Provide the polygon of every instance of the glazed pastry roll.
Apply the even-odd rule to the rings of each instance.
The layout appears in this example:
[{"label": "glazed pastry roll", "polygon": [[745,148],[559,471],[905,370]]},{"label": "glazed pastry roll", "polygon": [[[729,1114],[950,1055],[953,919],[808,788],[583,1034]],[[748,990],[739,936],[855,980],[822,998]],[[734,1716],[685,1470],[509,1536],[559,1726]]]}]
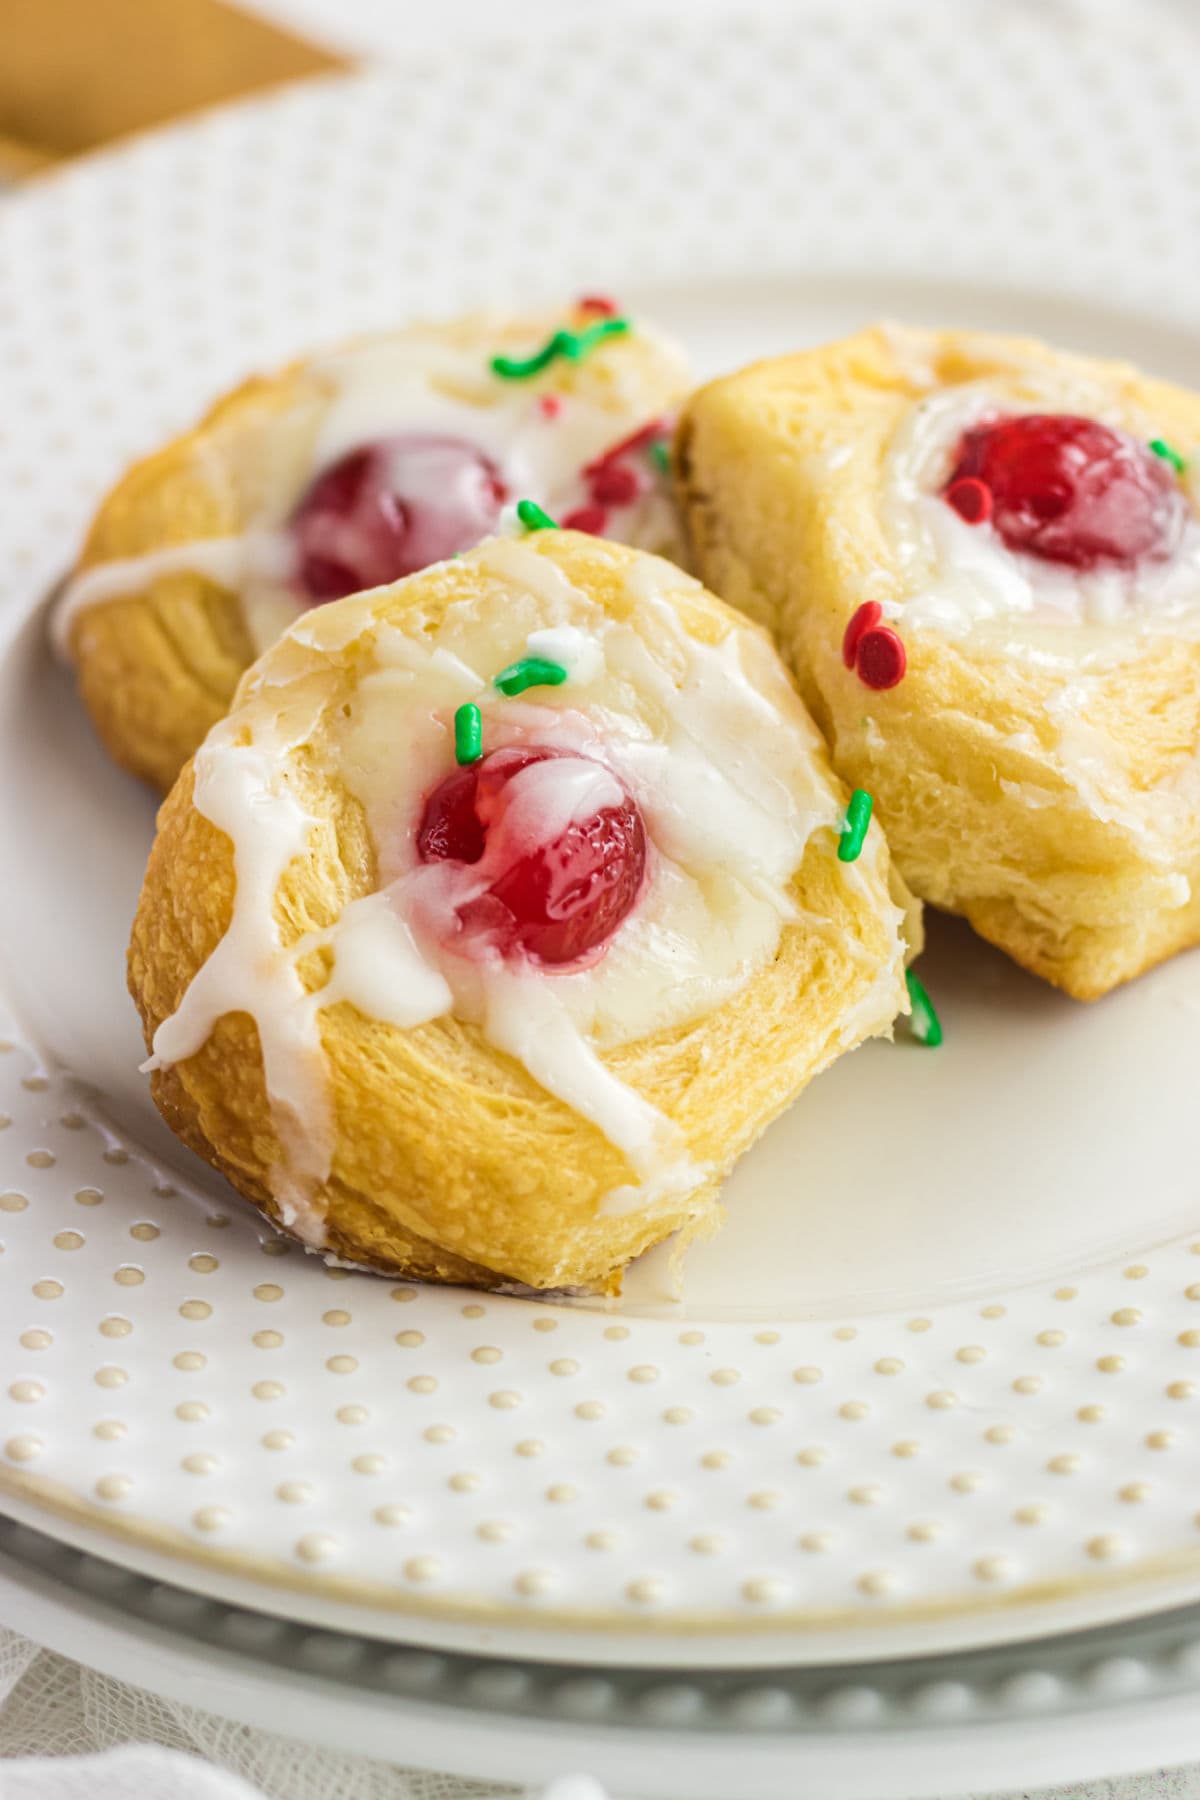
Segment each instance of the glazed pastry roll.
[{"label": "glazed pastry roll", "polygon": [[305,359],[270,377],[251,380],[224,398],[195,429],[132,468],[102,504],[55,617],[57,642],[76,667],[80,691],[102,740],[119,764],[165,789],[228,705],[244,668],[311,606],[396,580],[479,542],[496,530],[506,504],[527,495],[561,521],[669,555],[679,549],[678,525],[661,466],[675,407],[687,385],[683,356],[667,341],[598,298],[555,313],[526,316],[479,314],[452,323],[421,325]]},{"label": "glazed pastry roll", "polygon": [[572,532],[498,538],[403,582],[308,612],[245,676],[230,716],[216,726],[165,802],[132,935],[128,977],[142,1016],[158,1108],[180,1138],[307,1246],[370,1268],[481,1286],[617,1289],[624,1264],[658,1239],[715,1222],[719,1181],[735,1160],[817,1072],[906,1011],[903,888],[893,877],[882,832],[848,805],[821,741],[767,637],[667,561]]},{"label": "glazed pastry roll", "polygon": [[824,348],[758,365],[703,389],[687,406],[678,437],[679,489],[702,578],[776,634],[845,780],[871,790],[902,875],[923,899],[960,915],[1022,965],[1078,998],[1094,998],[1200,938],[1200,532],[1191,456],[1200,443],[1200,398],[1117,364],[1080,359],[1025,340],[880,327]]}]

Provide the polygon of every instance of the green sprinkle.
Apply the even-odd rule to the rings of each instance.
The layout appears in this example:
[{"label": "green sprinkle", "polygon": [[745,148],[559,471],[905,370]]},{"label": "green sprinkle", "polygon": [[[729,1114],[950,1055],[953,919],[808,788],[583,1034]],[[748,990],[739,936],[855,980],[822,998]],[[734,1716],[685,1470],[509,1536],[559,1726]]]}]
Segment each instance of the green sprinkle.
[{"label": "green sprinkle", "polygon": [[471,702],[457,708],[454,716],[455,748],[456,761],[460,765],[468,765],[480,760],[482,753],[482,720],[479,707]]},{"label": "green sprinkle", "polygon": [[837,857],[845,863],[854,862],[860,855],[872,815],[873,801],[869,792],[856,788],[852,793],[847,809],[845,821],[841,833]]},{"label": "green sprinkle", "polygon": [[605,338],[627,334],[631,328],[629,320],[623,317],[604,318],[579,334],[559,333],[559,337],[567,340],[562,346],[562,353],[571,361],[582,361],[597,344]]},{"label": "green sprinkle", "polygon": [[505,379],[522,380],[537,374],[559,356],[578,363],[601,341],[608,337],[626,334],[631,329],[629,320],[619,317],[603,319],[580,333],[564,330],[556,331],[538,351],[526,359],[497,355],[490,360],[493,373]]},{"label": "green sprinkle", "polygon": [[515,359],[500,354],[491,358],[491,367],[494,373],[505,379],[525,379],[537,374],[560,354],[565,354],[561,341],[571,334],[557,331],[539,351],[526,359]]},{"label": "green sprinkle", "polygon": [[552,518],[534,501],[527,499],[522,499],[517,502],[516,511],[519,520],[529,533],[547,529],[558,529],[557,521]]},{"label": "green sprinkle", "polygon": [[661,474],[665,475],[669,473],[670,467],[670,448],[667,440],[657,440],[650,445],[649,450],[650,459]]},{"label": "green sprinkle", "polygon": [[568,672],[562,665],[543,658],[531,657],[518,660],[500,672],[494,679],[494,686],[509,697],[515,696],[532,687],[560,685],[566,681]]},{"label": "green sprinkle", "polygon": [[943,1041],[943,1030],[926,990],[917,975],[911,969],[906,972],[906,982],[911,1004],[910,1030],[919,1043],[928,1047],[938,1047]]},{"label": "green sprinkle", "polygon": [[1149,441],[1149,449],[1156,455],[1169,462],[1177,474],[1182,475],[1187,467],[1186,460],[1172,447],[1164,440],[1159,437]]}]

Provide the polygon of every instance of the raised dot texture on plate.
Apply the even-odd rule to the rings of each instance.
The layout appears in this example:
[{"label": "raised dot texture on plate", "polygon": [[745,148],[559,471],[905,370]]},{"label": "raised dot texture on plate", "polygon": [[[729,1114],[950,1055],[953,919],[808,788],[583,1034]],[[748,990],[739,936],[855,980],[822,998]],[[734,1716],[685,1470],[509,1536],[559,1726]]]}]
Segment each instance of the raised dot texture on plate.
[{"label": "raised dot texture on plate", "polygon": [[[142,1054],[121,990],[123,942],[151,809],[102,761],[24,624],[80,537],[97,494],[133,454],[185,425],[232,379],[328,341],[507,293],[554,296],[628,269],[630,298],[701,349],[701,374],[887,310],[939,321],[976,315],[1135,355],[1169,373],[1195,367],[1195,198],[1200,136],[1189,38],[1091,21],[1084,46],[1045,9],[999,9],[986,34],[947,30],[937,7],[913,2],[889,20],[827,10],[799,53],[793,19],[688,22],[637,42],[598,29],[568,73],[554,45],[518,36],[506,46],[504,83],[471,51],[433,55],[419,77],[381,72],[278,95],[78,166],[0,208],[0,356],[9,384],[0,483],[22,498],[0,518],[8,623],[0,729],[0,839],[19,862],[25,923],[0,893],[0,928],[27,968],[34,1023],[54,1054],[120,1112],[120,1136],[21,1042],[0,1058],[0,1337],[0,1484],[49,1517],[56,1494],[125,1532],[183,1538],[194,1557],[271,1567],[281,1609],[364,1582],[395,1614],[396,1633],[435,1632],[466,1603],[554,1636],[559,1619],[603,1617],[612,1642],[653,1620],[652,1654],[792,1656],[813,1614],[919,1645],[930,1600],[947,1609],[940,1633],[1024,1629],[1030,1591],[1055,1588],[1036,1619],[1097,1618],[1158,1559],[1188,1567],[1200,1540],[1187,1478],[1200,1346],[1200,1267],[1177,1218],[1109,1210],[1094,1235],[1077,1219],[1030,1264],[1031,1219],[1066,1205],[1007,1209],[988,1172],[1009,1154],[1027,1048],[1077,1029],[1100,1057],[1114,1115],[1134,1089],[1147,1106],[1200,986],[1180,961],[1119,998],[1140,1029],[1112,1031],[1020,983],[984,1005],[973,977],[998,966],[934,923],[935,1001],[957,1025],[936,1075],[881,1045],[830,1074],[733,1179],[725,1236],[688,1253],[684,1308],[652,1290],[599,1306],[444,1292],[323,1268],[271,1234],[181,1150],[170,1157],[129,1074]],[[932,1113],[910,1088],[888,1115],[921,1135],[920,1177],[903,1205],[880,1203],[877,1163],[839,1224],[813,1162],[823,1114],[868,1118],[876,1081],[930,1083]],[[554,231],[529,235],[527,166],[533,153],[597,204],[555,209]],[[985,1054],[996,1100],[968,1157],[952,1128],[971,1057]],[[109,897],[50,884],[55,842],[76,844],[81,865],[121,869],[128,891]],[[108,997],[84,1018],[58,971],[67,936]],[[854,1284],[819,1271],[822,1234],[854,1264]],[[671,93],[671,142],[687,153],[645,148]],[[816,1231],[795,1232],[791,1207],[799,1172]],[[1070,207],[1032,204],[1050,167]],[[512,94],[541,94],[536,141]],[[804,189],[801,234],[794,170],[824,161]],[[685,1611],[714,1622],[707,1634],[674,1629]],[[130,1491],[102,1500],[96,1482],[129,1476]],[[387,181],[394,168],[429,170],[429,181]],[[863,705],[903,704],[904,685]],[[38,939],[28,911],[59,922]],[[18,833],[17,807],[46,827]]]}]

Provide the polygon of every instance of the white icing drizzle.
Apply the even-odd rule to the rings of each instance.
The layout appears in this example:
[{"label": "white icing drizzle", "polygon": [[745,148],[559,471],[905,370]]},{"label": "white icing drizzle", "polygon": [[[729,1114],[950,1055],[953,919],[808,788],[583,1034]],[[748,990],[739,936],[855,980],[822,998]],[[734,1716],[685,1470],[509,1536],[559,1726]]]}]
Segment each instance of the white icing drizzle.
[{"label": "white icing drizzle", "polygon": [[[51,632],[58,652],[67,654],[71,627],[80,612],[110,598],[141,592],[164,574],[194,571],[239,594],[256,654],[270,646],[307,604],[291,585],[295,565],[285,522],[315,477],[353,448],[408,432],[442,434],[471,441],[500,468],[511,494],[535,499],[556,518],[587,500],[581,470],[645,419],[648,405],[636,361],[618,354],[607,359],[610,404],[602,406],[575,394],[560,396],[560,410],[549,418],[537,402],[546,389],[499,378],[489,368],[486,325],[481,320],[478,340],[469,348],[425,327],[374,339],[311,360],[293,413],[281,412],[259,453],[278,462],[271,480],[260,485],[269,498],[240,535],[173,546],[91,567],[68,582],[55,609]],[[647,468],[645,490],[629,505],[612,509],[614,533],[624,541],[673,554],[682,553],[680,530],[665,481]],[[640,324],[635,335],[654,344],[664,360],[677,362],[681,392],[687,370],[674,345]],[[311,441],[311,451],[297,462],[291,436],[303,432]],[[311,419],[315,394],[320,397],[315,436]],[[507,321],[494,320],[497,342]]]},{"label": "white icing drizzle", "polygon": [[597,642],[575,626],[564,625],[531,631],[525,640],[529,656],[545,658],[566,669],[569,681],[575,685],[586,685],[600,675],[604,666],[603,654]]},{"label": "white icing drizzle", "polygon": [[453,994],[444,976],[425,959],[405,918],[394,908],[390,891],[383,890],[351,902],[340,915],[336,926],[304,941],[312,947],[336,947],[336,961],[328,983],[307,997],[314,1012],[344,1001],[353,1005],[365,1015],[406,1030],[452,1011]]},{"label": "white icing drizzle", "polygon": [[495,538],[482,547],[478,561],[485,572],[496,575],[503,582],[516,583],[539,600],[554,614],[562,616],[575,604],[590,605],[586,597],[571,582],[563,570],[553,561],[536,553],[525,539]]},{"label": "white icing drizzle", "polygon": [[509,803],[502,825],[489,836],[489,850],[479,867],[484,869],[494,858],[503,865],[508,839],[517,844],[539,842],[551,843],[576,822],[582,822],[601,809],[620,807],[624,798],[622,787],[609,769],[591,759],[580,757],[537,763],[518,772],[508,784]]},{"label": "white icing drizzle", "polygon": [[231,1012],[247,1012],[258,1024],[265,1083],[283,1158],[270,1181],[284,1223],[314,1246],[324,1241],[320,1217],[314,1208],[313,1190],[326,1177],[333,1138],[332,1113],[315,1011],[309,1008],[294,956],[284,953],[274,907],[278,885],[293,860],[305,853],[318,822],[287,788],[286,741],[264,731],[261,743],[239,743],[236,728],[227,720],[216,727],[195,758],[195,808],[229,837],[233,846],[236,887],[233,915],[224,936],[189,985],[178,1009],[157,1028],[145,1070],[163,1069],[200,1051],[220,1018]]},{"label": "white icing drizzle", "polygon": [[[244,594],[260,585],[269,588],[286,583],[292,567],[292,549],[285,535],[268,531],[248,531],[244,534],[167,545],[137,556],[109,560],[88,566],[66,584],[53,610],[51,633],[56,652],[67,657],[72,627],[79,614],[104,601],[138,594],[163,577],[184,573],[198,575],[225,589]],[[296,604],[289,599],[287,611],[273,635],[277,636],[295,616]]]},{"label": "white icing drizzle", "polygon": [[642,1184],[652,1185],[652,1198],[697,1182],[698,1173],[685,1153],[679,1132],[664,1115],[611,1073],[580,1033],[545,978],[499,969],[486,976],[487,1006],[483,1024],[490,1041],[520,1061],[544,1088],[596,1125],[610,1142],[624,1152],[640,1180],[632,1190],[624,1186],[608,1195],[601,1210],[622,1212],[646,1205],[649,1197]]},{"label": "white icing drizzle", "polygon": [[[775,955],[784,923],[798,916],[788,888],[813,829],[840,825],[841,806],[819,760],[819,738],[763,636],[737,627],[711,645],[689,635],[669,599],[697,585],[671,565],[643,557],[625,577],[637,611],[625,623],[609,618],[534,541],[492,540],[463,561],[502,590],[483,618],[478,600],[450,604],[434,633],[377,621],[362,596],[311,615],[259,663],[232,718],[205,745],[196,804],[233,839],[239,883],[227,936],[154,1040],[159,1065],[193,1052],[222,1012],[250,1011],[258,1023],[272,1102],[305,1140],[288,1139],[287,1193],[328,1171],[330,1116],[314,1099],[323,1078],[318,1016],[337,1001],[404,1030],[453,1012],[522,1064],[541,1086],[596,1126],[626,1157],[632,1176],[601,1203],[610,1215],[639,1210],[699,1188],[708,1173],[692,1164],[678,1128],[607,1067],[602,1051],[711,1012]],[[569,752],[514,774],[506,825],[522,843],[553,840],[568,822],[634,794],[651,846],[646,884],[639,902],[595,961],[560,972],[455,948],[457,909],[491,882],[490,860],[503,865],[504,847],[490,838],[483,864],[420,863],[415,836],[422,798],[452,765],[452,710],[467,697],[480,704],[486,748],[534,742]],[[272,919],[274,885],[315,824],[287,792],[287,745],[305,741],[303,704],[280,733],[291,685],[319,669],[323,648],[342,650],[363,639],[372,652],[345,713],[323,721],[333,771],[362,802],[378,853],[380,890],[350,903],[330,927],[284,950]],[[523,648],[560,659],[572,672],[568,684],[507,701],[476,672],[510,662]],[[318,947],[333,954],[328,985],[305,993],[296,964]],[[878,883],[879,832],[846,878]],[[884,1023],[888,995],[879,986],[875,1024]],[[570,690],[588,693],[585,714]]]}]

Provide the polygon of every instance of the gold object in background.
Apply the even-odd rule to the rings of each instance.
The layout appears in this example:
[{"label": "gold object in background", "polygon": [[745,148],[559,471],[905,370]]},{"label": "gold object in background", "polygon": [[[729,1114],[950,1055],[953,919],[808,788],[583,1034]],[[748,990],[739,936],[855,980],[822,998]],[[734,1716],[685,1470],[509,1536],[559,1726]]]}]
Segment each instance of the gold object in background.
[{"label": "gold object in background", "polygon": [[16,176],[31,174],[50,163],[177,116],[270,85],[345,67],[339,57],[217,0],[0,0],[0,172]]}]

